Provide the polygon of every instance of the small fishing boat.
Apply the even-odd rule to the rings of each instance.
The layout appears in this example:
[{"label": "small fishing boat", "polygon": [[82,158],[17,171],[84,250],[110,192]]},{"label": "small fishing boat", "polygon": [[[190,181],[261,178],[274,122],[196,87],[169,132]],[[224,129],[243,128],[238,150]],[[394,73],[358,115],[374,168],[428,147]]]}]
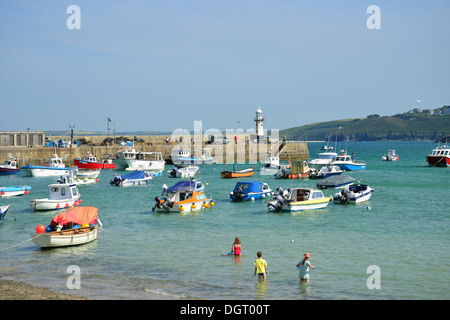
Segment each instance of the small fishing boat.
[{"label": "small fishing boat", "polygon": [[269,196],[273,193],[267,183],[263,183],[255,181],[244,181],[236,183],[234,190],[230,193],[230,197],[231,201],[238,201],[257,200]]},{"label": "small fishing boat", "polygon": [[10,207],[10,205],[5,205],[7,206],[0,206],[0,223],[1,223],[7,214]]},{"label": "small fishing boat", "polygon": [[203,193],[198,191],[178,190],[170,197],[164,197],[162,200],[159,196],[155,198],[155,205],[152,209],[153,212],[156,208],[160,212],[191,212],[198,211],[202,209],[207,208],[214,206],[214,202]]},{"label": "small fishing boat", "polygon": [[264,164],[264,169],[268,171],[273,170],[275,170],[290,169],[290,164],[280,164],[280,160],[278,156],[273,156],[269,155],[267,156],[266,156]]},{"label": "small fishing boat", "polygon": [[280,187],[277,192],[273,200],[268,203],[269,211],[274,212],[278,212],[283,211],[292,212],[308,210],[313,210],[322,209],[326,207],[332,199],[332,197],[325,197],[321,191],[317,189],[313,188],[289,188],[286,192]]},{"label": "small fishing boat", "polygon": [[369,200],[374,189],[367,185],[363,184],[352,184],[333,196],[333,201],[338,204],[352,203],[352,204],[364,202]]},{"label": "small fishing boat", "polygon": [[50,248],[71,246],[85,244],[96,240],[98,235],[98,226],[102,225],[98,215],[98,209],[94,207],[77,207],[54,216],[49,226],[40,225],[36,227],[36,233],[32,234],[31,236],[34,243],[42,248]]},{"label": "small fishing boat", "polygon": [[65,166],[65,165],[62,161],[63,158],[59,158],[55,152],[52,158],[49,158],[46,165],[38,166],[29,164],[31,165],[22,166],[21,169],[24,176],[41,177],[59,176],[64,174],[68,174],[69,168]]},{"label": "small fishing boat", "polygon": [[346,175],[340,174],[342,175],[337,175],[331,176],[322,180],[316,184],[317,188],[322,189],[329,189],[327,188],[335,189],[344,188],[352,184],[355,180],[355,179],[350,177]]},{"label": "small fishing boat", "polygon": [[152,180],[152,176],[150,172],[136,170],[136,171],[131,172],[124,175],[116,175],[113,180],[109,181],[111,185],[120,186],[134,186],[145,185],[149,184],[150,180]]},{"label": "small fishing boat", "polygon": [[116,158],[112,161],[116,166],[117,170],[123,170],[132,171],[141,170],[153,172],[159,171],[164,169],[165,163],[161,152],[149,152],[137,151],[133,148],[126,148],[125,150],[116,153]]},{"label": "small fishing boat", "polygon": [[10,160],[8,160],[4,161],[3,165],[0,165],[0,175],[13,175],[22,174],[22,172],[20,168],[20,166],[16,158],[13,160],[11,157]]},{"label": "small fishing boat", "polygon": [[427,161],[429,166],[434,167],[449,167],[450,165],[450,148],[445,145],[441,146],[439,146],[433,149],[430,154],[427,155]]},{"label": "small fishing boat", "polygon": [[0,187],[0,198],[4,198],[8,197],[19,196],[26,194],[29,194],[29,191],[32,189],[31,186],[13,186],[11,187]]},{"label": "small fishing boat", "polygon": [[204,164],[212,164],[214,160],[213,159],[210,148],[203,148],[201,156],[195,156],[191,154],[190,148],[186,147],[182,149],[176,149],[172,150],[171,155],[171,159],[174,165],[182,165],[193,164],[197,165]]},{"label": "small fishing boat", "polygon": [[337,153],[335,152],[321,152],[323,153],[318,153],[318,154],[315,159],[309,161],[308,163],[311,168],[314,168],[319,169],[324,166],[328,165],[337,155]]},{"label": "small fishing boat", "polygon": [[116,165],[113,163],[112,159],[105,159],[101,161],[98,161],[96,156],[93,155],[89,153],[88,154],[80,159],[73,159],[74,163],[74,165],[81,169],[111,169],[115,169]]},{"label": "small fishing boat", "polygon": [[[236,172],[233,168],[233,171],[222,171],[221,173],[221,177],[222,179],[233,178],[242,178],[246,177],[253,176],[254,172],[254,168],[247,168],[249,169],[245,169],[237,171]],[[233,167],[234,169],[234,164]]]},{"label": "small fishing boat", "polygon": [[97,183],[100,180],[96,177],[88,175],[84,176],[79,176],[77,175],[79,171],[77,167],[75,167],[71,166],[70,168],[69,166],[69,171],[68,175],[64,175],[59,178],[58,181],[60,183],[65,183],[76,184],[77,186]]},{"label": "small fishing boat", "polygon": [[354,155],[350,156],[345,153],[340,154],[342,155],[337,156],[331,161],[331,165],[339,166],[341,170],[346,171],[362,170],[366,169],[366,163],[362,161],[356,161],[352,159]]},{"label": "small fishing boat", "polygon": [[73,207],[78,205],[81,201],[80,196],[76,184],[72,183],[59,183],[55,184],[49,184],[50,193],[48,198],[35,199],[31,200],[30,205],[35,211],[40,211],[55,210]]},{"label": "small fishing boat", "polygon": [[190,165],[182,167],[175,165],[173,169],[169,171],[169,177],[178,178],[193,178],[197,173],[199,168],[198,166]]},{"label": "small fishing boat", "polygon": [[334,175],[338,175],[342,173],[343,172],[340,168],[339,166],[328,165],[323,167],[318,171],[318,170],[314,168],[310,170],[309,174],[309,178],[312,179],[322,179],[327,178]]},{"label": "small fishing boat", "polygon": [[382,160],[385,161],[398,161],[399,159],[398,155],[396,154],[395,150],[388,150],[388,153],[382,156]]}]

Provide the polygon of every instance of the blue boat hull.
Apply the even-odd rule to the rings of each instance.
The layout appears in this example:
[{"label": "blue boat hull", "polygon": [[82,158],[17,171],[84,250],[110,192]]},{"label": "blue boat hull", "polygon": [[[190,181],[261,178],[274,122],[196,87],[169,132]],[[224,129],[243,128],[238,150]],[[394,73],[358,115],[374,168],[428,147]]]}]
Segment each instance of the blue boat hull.
[{"label": "blue boat hull", "polygon": [[366,165],[364,164],[339,164],[340,169],[344,171],[350,171],[361,170],[366,169]]},{"label": "blue boat hull", "polygon": [[19,169],[0,169],[0,175],[17,175],[22,174],[22,171]]},{"label": "blue boat hull", "polygon": [[248,201],[253,199],[254,200],[258,200],[264,197],[270,196],[270,192],[266,192],[262,193],[256,193],[242,194],[240,198],[235,197],[233,194],[230,194],[230,197],[231,201]]}]

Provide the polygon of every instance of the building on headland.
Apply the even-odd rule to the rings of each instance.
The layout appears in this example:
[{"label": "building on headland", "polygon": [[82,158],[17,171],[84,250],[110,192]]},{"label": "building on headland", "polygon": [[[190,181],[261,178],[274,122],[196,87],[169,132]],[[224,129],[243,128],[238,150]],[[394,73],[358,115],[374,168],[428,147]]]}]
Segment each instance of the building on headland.
[{"label": "building on headland", "polygon": [[40,147],[44,146],[45,140],[45,131],[0,131],[0,147],[34,147],[32,146]]}]

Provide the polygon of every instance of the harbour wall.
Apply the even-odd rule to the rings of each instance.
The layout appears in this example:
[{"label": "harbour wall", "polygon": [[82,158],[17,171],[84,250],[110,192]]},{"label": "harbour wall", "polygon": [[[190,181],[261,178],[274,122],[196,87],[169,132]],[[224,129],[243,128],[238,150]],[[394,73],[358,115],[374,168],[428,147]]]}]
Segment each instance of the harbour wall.
[{"label": "harbour wall", "polygon": [[[174,142],[165,143],[166,136],[138,136],[136,137],[144,140],[144,142],[134,142],[134,149],[137,151],[152,152],[161,152],[167,163],[171,163],[171,154],[173,149],[190,148],[191,154],[198,155],[202,153],[203,148],[208,148],[210,153],[215,159],[217,163],[251,163],[264,162],[265,156],[269,153],[273,155],[279,154],[280,160],[284,161],[291,160],[307,160],[309,157],[308,147],[306,142],[291,141],[282,143],[254,143],[250,141],[245,142],[245,139],[238,139],[237,142],[230,138],[228,144],[206,144],[204,140],[202,144],[188,141],[183,144]],[[0,147],[0,164],[12,157],[16,157],[21,165],[33,164],[38,165],[42,164],[56,152],[58,156],[65,159],[63,162],[67,165],[73,165],[73,158],[78,159],[90,153],[100,158],[107,158],[108,155],[114,155],[117,151],[122,151],[128,146],[115,145],[99,145],[105,137],[99,136],[85,137],[90,143],[78,146],[74,145],[70,148],[61,148],[34,146],[30,147],[23,146],[7,147]],[[51,140],[56,141],[62,138],[71,140],[67,137],[49,137]]]}]

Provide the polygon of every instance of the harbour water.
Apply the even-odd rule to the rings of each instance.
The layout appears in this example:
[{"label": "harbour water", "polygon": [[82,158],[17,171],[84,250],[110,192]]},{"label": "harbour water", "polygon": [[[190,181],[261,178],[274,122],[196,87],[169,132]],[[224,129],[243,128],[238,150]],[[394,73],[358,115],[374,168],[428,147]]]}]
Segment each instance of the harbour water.
[{"label": "harbour water", "polygon": [[[230,202],[229,195],[237,180],[220,178],[220,172],[229,168],[223,164],[201,165],[197,177],[206,184],[205,193],[214,200],[215,206],[193,214],[165,214],[152,212],[155,196],[159,195],[163,184],[172,185],[180,180],[167,177],[167,172],[157,177],[147,186],[122,188],[109,185],[115,171],[103,170],[98,184],[79,186],[83,205],[97,207],[104,227],[97,241],[77,247],[42,250],[28,239],[38,224],[48,225],[55,212],[33,212],[29,205],[31,199],[48,197],[48,184],[56,182],[56,178],[35,178],[16,176],[0,176],[0,186],[30,185],[32,189],[29,195],[0,200],[0,205],[11,204],[12,210],[0,226],[0,276],[37,285],[62,292],[103,299],[278,299],[285,300],[310,299],[449,299],[450,273],[449,229],[450,223],[450,170],[446,168],[430,168],[425,157],[436,144],[428,142],[341,142],[337,149],[345,149],[367,163],[367,169],[346,174],[376,189],[369,202],[356,205],[339,205],[330,203],[326,209],[294,213],[270,213],[267,208],[268,199],[239,203]],[[252,180],[267,182],[272,189],[282,186],[285,190],[291,186],[315,186],[316,180],[276,180],[273,175],[262,175],[260,163]],[[312,271],[310,285],[299,284],[297,264],[305,252],[311,253],[311,264],[319,268]],[[259,250],[268,264],[267,281],[260,281],[253,275],[255,255]],[[81,272],[81,289],[67,289],[67,267],[77,265]],[[243,255],[239,258],[220,255],[229,251],[236,236],[242,240]],[[387,162],[380,159],[390,149],[396,149],[400,161]],[[370,266],[378,267],[379,288],[369,289],[374,274]],[[309,152],[312,158],[320,151],[321,143],[308,143]],[[324,195],[332,195],[338,190],[324,190]],[[238,164],[235,169],[244,169],[251,165]],[[173,167],[166,166],[165,172]]]}]

